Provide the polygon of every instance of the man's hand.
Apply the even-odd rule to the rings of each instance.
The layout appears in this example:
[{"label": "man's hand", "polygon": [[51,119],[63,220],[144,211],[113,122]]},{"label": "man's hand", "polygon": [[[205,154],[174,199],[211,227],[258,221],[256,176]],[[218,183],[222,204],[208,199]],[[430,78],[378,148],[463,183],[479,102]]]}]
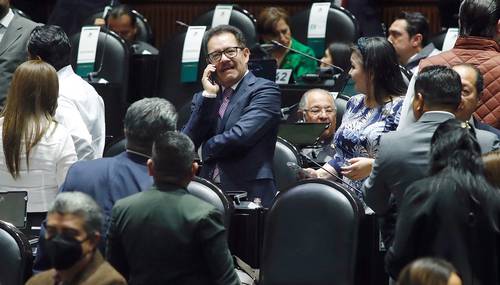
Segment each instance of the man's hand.
[{"label": "man's hand", "polygon": [[208,64],[203,73],[202,80],[201,78],[203,89],[204,89],[206,93],[213,94],[217,94],[220,88],[219,85],[215,82],[211,82],[210,78],[211,74],[216,72],[216,66],[212,64]]},{"label": "man's hand", "polygon": [[317,174],[316,170],[315,170],[311,168],[302,168],[302,171],[301,171],[297,173],[299,181],[300,180],[301,180],[309,178],[318,178],[318,174]]},{"label": "man's hand", "polygon": [[361,180],[369,176],[371,172],[374,159],[370,158],[362,157],[357,157],[349,160],[350,165],[341,168],[341,174],[347,177],[352,180]]}]

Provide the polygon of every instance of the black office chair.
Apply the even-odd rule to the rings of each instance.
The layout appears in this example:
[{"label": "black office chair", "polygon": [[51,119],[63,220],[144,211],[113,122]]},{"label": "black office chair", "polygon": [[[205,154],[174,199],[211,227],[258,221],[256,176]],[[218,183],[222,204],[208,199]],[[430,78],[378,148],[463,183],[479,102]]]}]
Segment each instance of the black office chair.
[{"label": "black office chair", "polygon": [[28,15],[23,11],[18,9],[11,6],[11,9],[15,15],[17,15],[27,19],[31,20],[31,17]]},{"label": "black office chair", "polygon": [[112,157],[117,155],[121,153],[126,150],[126,138],[122,138],[109,145],[105,150],[103,154],[103,157]]},{"label": "black office chair", "polygon": [[202,52],[200,52],[200,56],[198,62],[197,79],[192,82],[181,82],[182,53],[186,32],[181,32],[173,37],[173,38],[164,45],[160,51],[160,67],[159,78],[161,79],[159,82],[159,96],[168,100],[179,110],[187,103],[190,102],[194,93],[203,90],[200,80],[203,71],[206,66],[206,61]]},{"label": "black office chair", "polygon": [[[230,19],[228,24],[232,26],[236,27],[241,30],[247,42],[247,48],[253,48],[258,42],[255,17],[246,10],[237,5],[233,5],[233,8],[231,14]],[[197,17],[190,25],[197,26],[207,26],[207,30],[210,29],[215,8]]]},{"label": "black office chair", "polygon": [[267,214],[260,271],[260,285],[285,284],[289,285],[300,284],[324,284],[351,285],[354,281],[357,242],[359,223],[364,214],[363,207],[355,195],[338,184],[325,180],[313,179],[299,182],[287,190],[281,192]]},{"label": "black office chair", "polygon": [[5,285],[17,285],[24,284],[32,274],[32,270],[33,258],[30,244],[22,232],[10,224],[0,220],[0,284]]},{"label": "black office chair", "polygon": [[[321,50],[321,54],[316,54],[316,58],[321,58],[327,45],[328,45],[332,42],[354,42],[359,36],[359,28],[358,23],[353,14],[344,8],[331,5],[328,15],[326,32],[325,37],[325,47]],[[310,8],[296,14],[291,17],[291,29],[293,37],[302,43],[307,44],[307,34],[309,23]]]},{"label": "black office chair", "polygon": [[[129,72],[130,60],[129,49],[124,40],[112,31],[106,32],[101,28],[98,39],[94,70],[99,73],[94,77],[105,79],[109,83],[103,84],[96,82],[91,82],[103,99],[105,106],[106,134],[115,137],[121,137],[123,128],[123,118],[127,107]],[[71,53],[72,65],[76,71],[76,65],[80,36],[80,32],[71,37],[72,51]]]},{"label": "black office chair", "polygon": [[345,112],[348,100],[349,100],[349,97],[343,94],[338,94],[338,95],[335,100],[336,110],[336,129],[338,129],[342,122],[342,118]]},{"label": "black office chair", "polygon": [[297,176],[294,170],[293,170],[287,166],[287,162],[292,162],[302,167],[302,160],[300,154],[293,144],[280,137],[278,137],[274,154],[273,165],[275,180],[278,191],[281,191],[286,189],[297,181]]},{"label": "black office chair", "polygon": [[437,49],[442,50],[445,38],[447,33],[447,29],[445,29],[435,34],[430,38],[430,42],[432,42]]},{"label": "black office chair", "polygon": [[187,187],[189,193],[212,205],[220,211],[223,215],[226,228],[229,228],[231,216],[234,210],[234,206],[223,193],[222,190],[209,181],[200,177],[194,177]]},{"label": "black office chair", "polygon": [[[154,44],[154,35],[152,31],[151,27],[148,21],[145,17],[135,10],[132,11],[136,18],[136,22],[137,30],[136,40],[146,42],[152,45]],[[94,25],[96,19],[102,18],[104,11],[102,10],[93,14],[85,20],[83,25],[90,25],[90,26]]]}]

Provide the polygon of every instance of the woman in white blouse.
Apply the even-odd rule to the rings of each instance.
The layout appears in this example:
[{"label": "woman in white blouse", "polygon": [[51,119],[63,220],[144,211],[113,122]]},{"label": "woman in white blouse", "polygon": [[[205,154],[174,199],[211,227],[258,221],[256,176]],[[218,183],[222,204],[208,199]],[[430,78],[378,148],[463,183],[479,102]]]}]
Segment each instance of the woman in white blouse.
[{"label": "woman in white blouse", "polygon": [[9,191],[22,190],[28,192],[28,220],[30,220],[30,214],[42,218],[53,200],[60,185],[64,182],[67,171],[71,164],[75,162],[77,158],[72,140],[67,130],[53,119],[57,105],[58,89],[58,78],[55,69],[50,65],[40,60],[31,60],[20,65],[16,70],[13,76],[6,103],[0,122],[1,126],[1,135],[0,168],[0,191]]}]

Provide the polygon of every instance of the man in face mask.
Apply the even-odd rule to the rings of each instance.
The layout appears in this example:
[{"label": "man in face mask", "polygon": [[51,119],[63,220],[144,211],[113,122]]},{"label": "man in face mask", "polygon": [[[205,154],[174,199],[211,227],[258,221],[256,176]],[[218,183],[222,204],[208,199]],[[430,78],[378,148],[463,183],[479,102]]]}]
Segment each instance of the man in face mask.
[{"label": "man in face mask", "polygon": [[27,284],[31,285],[42,284],[96,284],[100,285],[115,284],[127,284],[124,278],[107,262],[103,258],[97,248],[101,236],[102,218],[102,211],[91,197],[80,192],[68,192],[59,194],[55,200],[47,215],[45,238],[45,244],[53,269],[41,273],[28,280]]}]

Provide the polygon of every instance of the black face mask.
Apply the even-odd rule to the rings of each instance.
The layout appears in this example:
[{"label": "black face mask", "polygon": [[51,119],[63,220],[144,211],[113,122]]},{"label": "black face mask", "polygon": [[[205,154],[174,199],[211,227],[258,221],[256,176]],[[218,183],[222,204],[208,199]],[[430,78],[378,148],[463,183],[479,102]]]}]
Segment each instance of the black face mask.
[{"label": "black face mask", "polygon": [[63,270],[67,269],[71,267],[75,264],[82,258],[83,254],[81,243],[85,241],[79,241],[73,237],[67,237],[57,234],[53,238],[45,240],[46,249],[52,265],[56,270]]}]

